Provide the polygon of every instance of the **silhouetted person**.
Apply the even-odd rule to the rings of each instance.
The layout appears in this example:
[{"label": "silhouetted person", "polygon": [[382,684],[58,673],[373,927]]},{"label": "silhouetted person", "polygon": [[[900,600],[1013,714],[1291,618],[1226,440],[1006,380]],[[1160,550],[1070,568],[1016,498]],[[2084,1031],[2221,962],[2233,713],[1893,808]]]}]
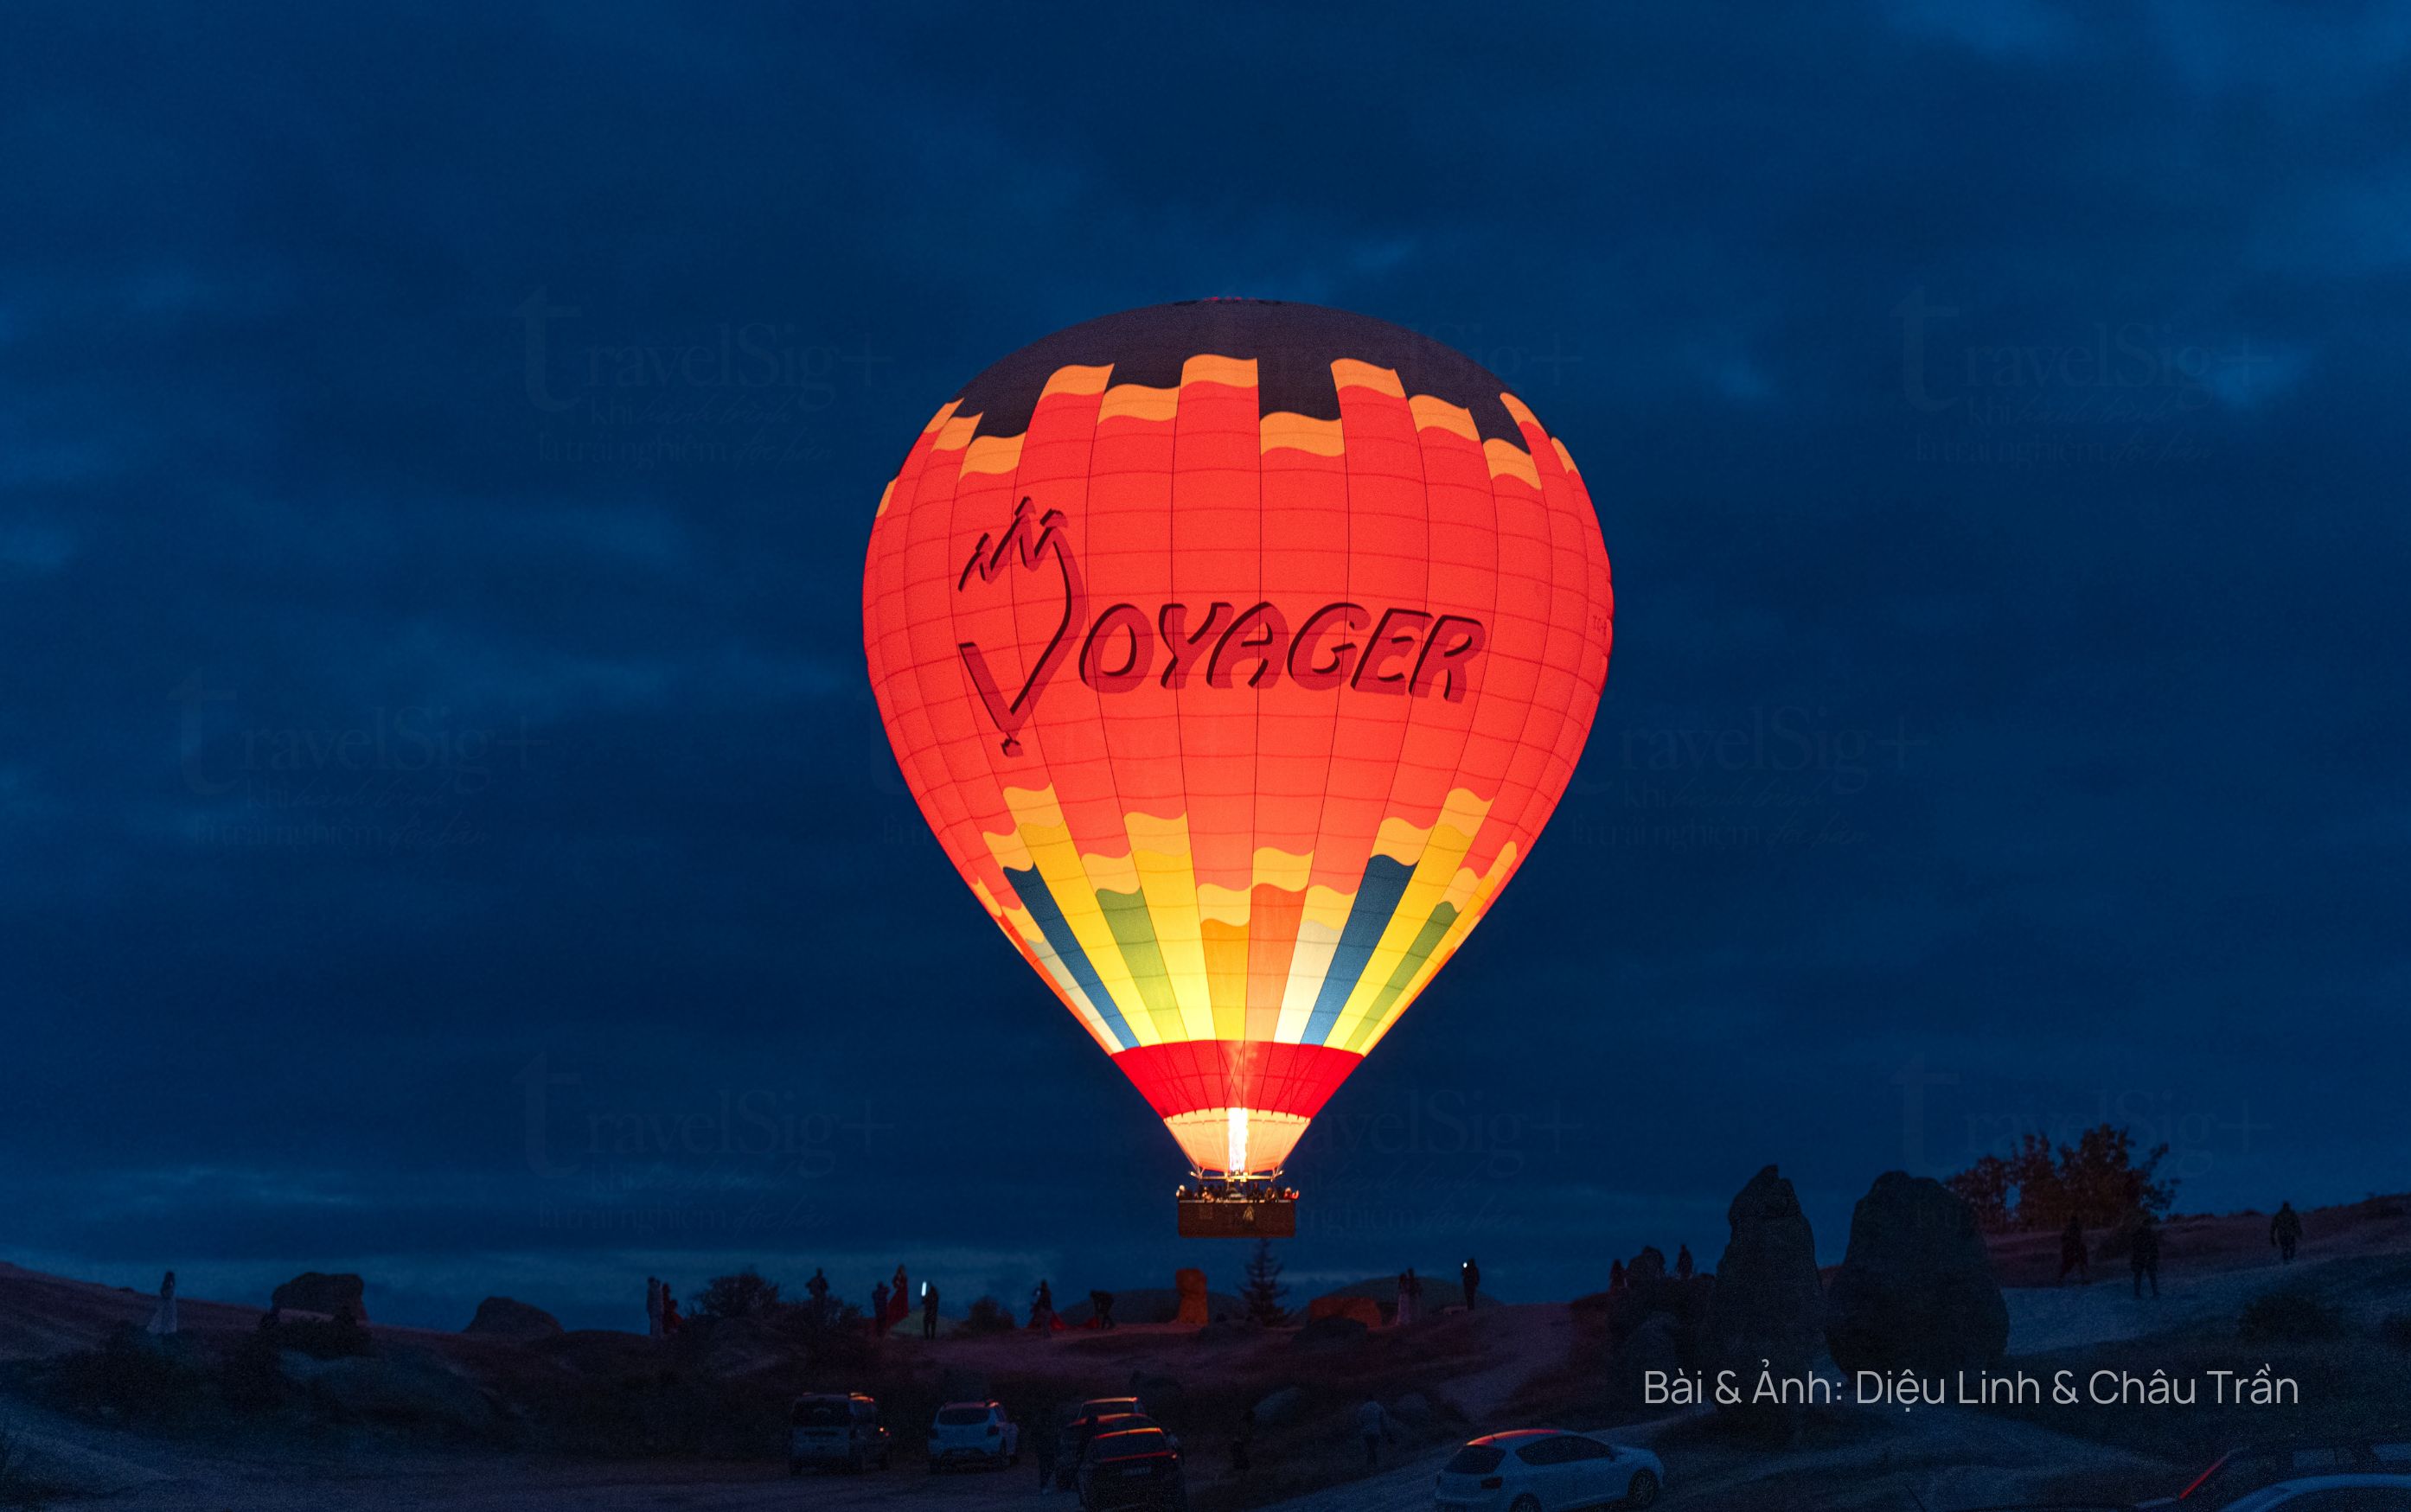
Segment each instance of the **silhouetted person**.
[{"label": "silhouetted person", "polygon": [[1390,1417],[1378,1400],[1368,1399],[1359,1407],[1357,1415],[1359,1429],[1364,1443],[1366,1467],[1378,1467],[1380,1447],[1384,1440],[1393,1437]]},{"label": "silhouetted person", "polygon": [[1045,1330],[1051,1326],[1053,1311],[1051,1287],[1045,1279],[1042,1279],[1033,1291],[1033,1298],[1029,1327],[1034,1330]]},{"label": "silhouetted person", "polygon": [[674,1294],[665,1282],[662,1292],[662,1319],[663,1338],[675,1338],[682,1326],[682,1321]]},{"label": "silhouetted person", "polygon": [[664,1285],[660,1279],[648,1276],[646,1307],[649,1338],[658,1339],[663,1336],[663,1305]]},{"label": "silhouetted person", "polygon": [[884,1281],[875,1284],[872,1295],[873,1306],[871,1312],[872,1330],[875,1337],[884,1337],[889,1326],[890,1287]]},{"label": "silhouetted person", "polygon": [[825,1321],[827,1310],[827,1301],[830,1286],[822,1269],[816,1267],[814,1273],[806,1286],[815,1321]]},{"label": "silhouetted person", "polygon": [[146,1327],[146,1331],[152,1335],[169,1336],[179,1331],[175,1272],[166,1272],[158,1294],[159,1300]]},{"label": "silhouetted person", "polygon": [[1474,1308],[1481,1279],[1481,1271],[1475,1258],[1469,1257],[1461,1267],[1461,1280],[1465,1303],[1469,1312]]},{"label": "silhouetted person", "polygon": [[891,1289],[890,1320],[891,1324],[900,1324],[907,1320],[911,1308],[911,1293],[905,1266],[900,1261],[894,1274]]},{"label": "silhouetted person", "polygon": [[1061,1430],[1058,1421],[1059,1412],[1051,1406],[1041,1411],[1034,1418],[1032,1425],[1036,1432],[1034,1447],[1041,1491],[1050,1491],[1055,1488]]},{"label": "silhouetted person", "polygon": [[1695,1272],[1696,1267],[1695,1261],[1686,1243],[1678,1246],[1678,1254],[1674,1268],[1674,1273],[1677,1280],[1686,1281],[1691,1279]]},{"label": "silhouetted person", "polygon": [[1410,1272],[1400,1272],[1396,1281],[1396,1297],[1395,1312],[1395,1325],[1400,1327],[1408,1326],[1413,1319],[1413,1305],[1410,1287],[1411,1277]]},{"label": "silhouetted person", "polygon": [[1628,1274],[1623,1261],[1619,1258],[1612,1261],[1609,1282],[1609,1289],[1613,1292],[1624,1290],[1628,1281]]},{"label": "silhouetted person", "polygon": [[939,1307],[939,1291],[933,1285],[925,1282],[922,1297],[923,1325],[923,1336],[925,1340],[934,1340],[937,1336]]},{"label": "silhouetted person", "polygon": [[2281,1251],[2281,1263],[2290,1263],[2295,1257],[2302,1230],[2301,1218],[2287,1200],[2272,1218],[2270,1231],[2271,1243]]},{"label": "silhouetted person", "polygon": [[2071,1273],[2081,1276],[2081,1284],[2089,1284],[2089,1257],[2082,1225],[2078,1216],[2071,1215],[2061,1236],[2061,1264],[2058,1282],[2064,1286]]},{"label": "silhouetted person", "polygon": [[1096,1325],[1099,1329],[1113,1330],[1116,1326],[1113,1316],[1114,1294],[1108,1291],[1091,1289],[1089,1296]]},{"label": "silhouetted person", "polygon": [[2153,1298],[2158,1297],[2157,1277],[2160,1261],[2161,1246],[2159,1230],[2151,1214],[2144,1214],[2135,1233],[2130,1257],[2130,1269],[2133,1275],[2135,1295],[2141,1299],[2147,1278]]}]

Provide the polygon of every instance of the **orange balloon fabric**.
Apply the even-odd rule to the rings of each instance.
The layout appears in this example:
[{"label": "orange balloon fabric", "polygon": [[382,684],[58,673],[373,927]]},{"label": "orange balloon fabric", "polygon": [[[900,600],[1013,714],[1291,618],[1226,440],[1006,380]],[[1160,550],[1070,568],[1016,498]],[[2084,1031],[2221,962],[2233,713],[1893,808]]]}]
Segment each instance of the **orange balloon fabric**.
[{"label": "orange balloon fabric", "polygon": [[1469,358],[1398,327],[1336,310],[1268,301],[1204,300],[1130,312],[1071,327],[1002,359],[936,413],[879,502],[865,573],[865,640],[870,677],[899,764],[942,848],[1007,938],[1142,1093],[1201,1172],[1261,1176],[1278,1170],[1312,1116],[1458,948],[1527,854],[1572,774],[1603,687],[1612,637],[1613,589],[1598,521],[1574,461],[1525,405]]}]

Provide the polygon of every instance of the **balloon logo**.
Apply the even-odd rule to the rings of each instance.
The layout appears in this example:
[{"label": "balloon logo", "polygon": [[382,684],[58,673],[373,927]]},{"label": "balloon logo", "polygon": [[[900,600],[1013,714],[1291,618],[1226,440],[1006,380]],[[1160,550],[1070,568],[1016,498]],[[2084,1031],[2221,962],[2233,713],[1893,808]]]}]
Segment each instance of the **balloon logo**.
[{"label": "balloon logo", "polygon": [[881,715],[903,775],[943,850],[1005,937],[1146,1098],[1202,1176],[1239,1182],[1276,1175],[1312,1117],[1457,950],[1525,859],[1572,775],[1606,677],[1613,590],[1597,516],[1571,456],[1496,378],[1449,348],[1388,324],[1319,306],[1212,299],[1134,311],[1073,327],[1000,361],[935,414],[880,501],[864,574],[865,649]]}]

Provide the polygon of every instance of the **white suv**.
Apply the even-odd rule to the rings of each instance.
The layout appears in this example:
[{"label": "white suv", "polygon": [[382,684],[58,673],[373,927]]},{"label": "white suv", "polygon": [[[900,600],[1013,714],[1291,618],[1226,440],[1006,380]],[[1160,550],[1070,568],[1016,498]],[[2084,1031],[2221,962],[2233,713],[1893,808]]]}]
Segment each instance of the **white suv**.
[{"label": "white suv", "polygon": [[928,1437],[928,1465],[932,1472],[952,1464],[964,1463],[1008,1465],[1018,1462],[1018,1427],[1009,1419],[1000,1403],[992,1401],[951,1403],[941,1407],[934,1417]]}]

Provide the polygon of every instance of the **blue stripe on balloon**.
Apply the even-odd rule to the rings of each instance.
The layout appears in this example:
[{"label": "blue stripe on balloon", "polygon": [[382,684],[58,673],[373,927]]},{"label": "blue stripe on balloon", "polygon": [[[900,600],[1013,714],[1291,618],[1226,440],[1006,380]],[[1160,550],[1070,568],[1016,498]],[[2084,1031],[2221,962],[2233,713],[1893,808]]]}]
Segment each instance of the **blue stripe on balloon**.
[{"label": "blue stripe on balloon", "polygon": [[1004,876],[1040,927],[1045,938],[1078,982],[1122,1049],[1131,1049],[1138,1042],[1089,960],[1039,872],[1034,867],[1025,870],[1004,868]]},{"label": "blue stripe on balloon", "polygon": [[1304,1043],[1322,1045],[1368,963],[1416,867],[1376,854],[1368,863],[1302,1038]]}]

